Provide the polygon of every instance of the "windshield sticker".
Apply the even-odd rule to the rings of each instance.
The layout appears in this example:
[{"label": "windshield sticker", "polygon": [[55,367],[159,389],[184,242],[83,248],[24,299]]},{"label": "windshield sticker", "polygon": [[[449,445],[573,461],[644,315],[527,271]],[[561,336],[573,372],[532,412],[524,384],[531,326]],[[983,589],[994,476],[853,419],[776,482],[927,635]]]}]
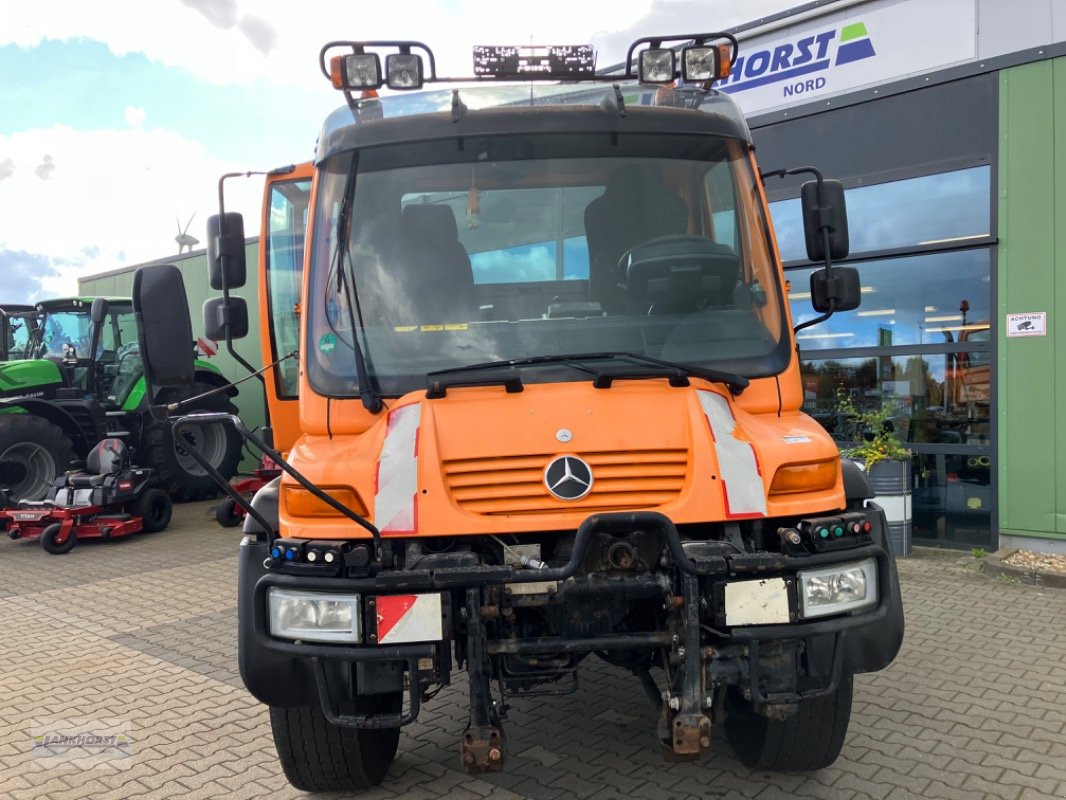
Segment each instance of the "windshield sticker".
[{"label": "windshield sticker", "polygon": [[416,330],[422,332],[462,331],[470,330],[468,323],[450,323],[448,324],[438,324],[416,325],[396,326],[393,328],[394,332],[401,333],[411,332]]},{"label": "windshield sticker", "polygon": [[319,339],[319,350],[324,354],[329,354],[335,349],[337,341],[336,336],[332,333],[326,333]]}]

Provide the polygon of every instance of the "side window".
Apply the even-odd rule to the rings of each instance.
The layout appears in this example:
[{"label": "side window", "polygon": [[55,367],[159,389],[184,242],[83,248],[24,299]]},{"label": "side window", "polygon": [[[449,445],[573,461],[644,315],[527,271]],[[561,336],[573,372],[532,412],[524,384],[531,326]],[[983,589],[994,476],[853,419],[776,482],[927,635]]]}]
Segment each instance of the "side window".
[{"label": "side window", "polygon": [[[269,238],[266,244],[267,285],[270,308],[272,343],[275,358],[297,350],[299,345],[299,319],[296,311],[300,298],[304,248],[309,196],[311,185],[309,180],[279,181],[272,186],[270,195]],[[287,359],[277,369],[279,397],[294,398],[298,395],[299,380],[298,365],[294,359]]]}]

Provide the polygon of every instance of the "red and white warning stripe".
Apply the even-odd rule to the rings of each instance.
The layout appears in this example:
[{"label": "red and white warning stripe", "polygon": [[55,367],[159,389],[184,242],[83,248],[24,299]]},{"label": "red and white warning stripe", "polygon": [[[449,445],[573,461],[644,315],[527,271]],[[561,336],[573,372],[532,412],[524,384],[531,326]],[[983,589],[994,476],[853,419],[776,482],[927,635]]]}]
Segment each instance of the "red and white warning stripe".
[{"label": "red and white warning stripe", "polygon": [[710,427],[714,443],[725,500],[726,513],[729,518],[762,517],[767,515],[765,489],[755,450],[750,443],[736,438],[734,434],[737,424],[728,400],[715,392],[698,391],[699,400]]},{"label": "red and white warning stripe", "polygon": [[374,522],[382,534],[398,535],[415,533],[417,528],[418,442],[421,412],[421,404],[414,404],[389,412],[387,433],[377,465]]},{"label": "red and white warning stripe", "polygon": [[377,637],[377,643],[382,645],[414,642],[437,641],[443,639],[443,631],[441,593],[429,594],[379,596],[375,598]]}]

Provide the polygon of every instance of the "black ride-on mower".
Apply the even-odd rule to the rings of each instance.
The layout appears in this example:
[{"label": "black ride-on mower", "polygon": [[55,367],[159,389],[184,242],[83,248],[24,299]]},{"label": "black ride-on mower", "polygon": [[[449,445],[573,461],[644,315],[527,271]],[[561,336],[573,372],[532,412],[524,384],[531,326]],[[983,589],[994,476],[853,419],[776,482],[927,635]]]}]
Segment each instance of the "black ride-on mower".
[{"label": "black ride-on mower", "polygon": [[99,442],[88,454],[85,470],[68,473],[54,482],[50,498],[38,501],[20,501],[0,511],[0,524],[12,539],[38,537],[43,549],[53,555],[70,552],[78,539],[115,538],[139,532],[157,532],[166,528],[171,520],[172,506],[169,495],[158,486],[158,478],[154,469],[130,466],[129,448],[119,439],[108,438]]}]

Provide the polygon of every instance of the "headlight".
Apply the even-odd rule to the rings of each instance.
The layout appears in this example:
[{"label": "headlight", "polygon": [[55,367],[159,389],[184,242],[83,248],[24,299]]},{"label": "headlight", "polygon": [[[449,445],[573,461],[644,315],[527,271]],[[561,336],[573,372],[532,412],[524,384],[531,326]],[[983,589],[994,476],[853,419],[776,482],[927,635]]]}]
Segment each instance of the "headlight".
[{"label": "headlight", "polygon": [[866,609],[875,605],[878,600],[877,568],[875,558],[813,570],[805,570],[798,573],[800,616],[804,618],[818,617]]},{"label": "headlight", "polygon": [[269,587],[268,594],[270,633],[277,637],[296,640],[331,642],[360,642],[361,638],[360,595],[350,595],[302,592]]}]

